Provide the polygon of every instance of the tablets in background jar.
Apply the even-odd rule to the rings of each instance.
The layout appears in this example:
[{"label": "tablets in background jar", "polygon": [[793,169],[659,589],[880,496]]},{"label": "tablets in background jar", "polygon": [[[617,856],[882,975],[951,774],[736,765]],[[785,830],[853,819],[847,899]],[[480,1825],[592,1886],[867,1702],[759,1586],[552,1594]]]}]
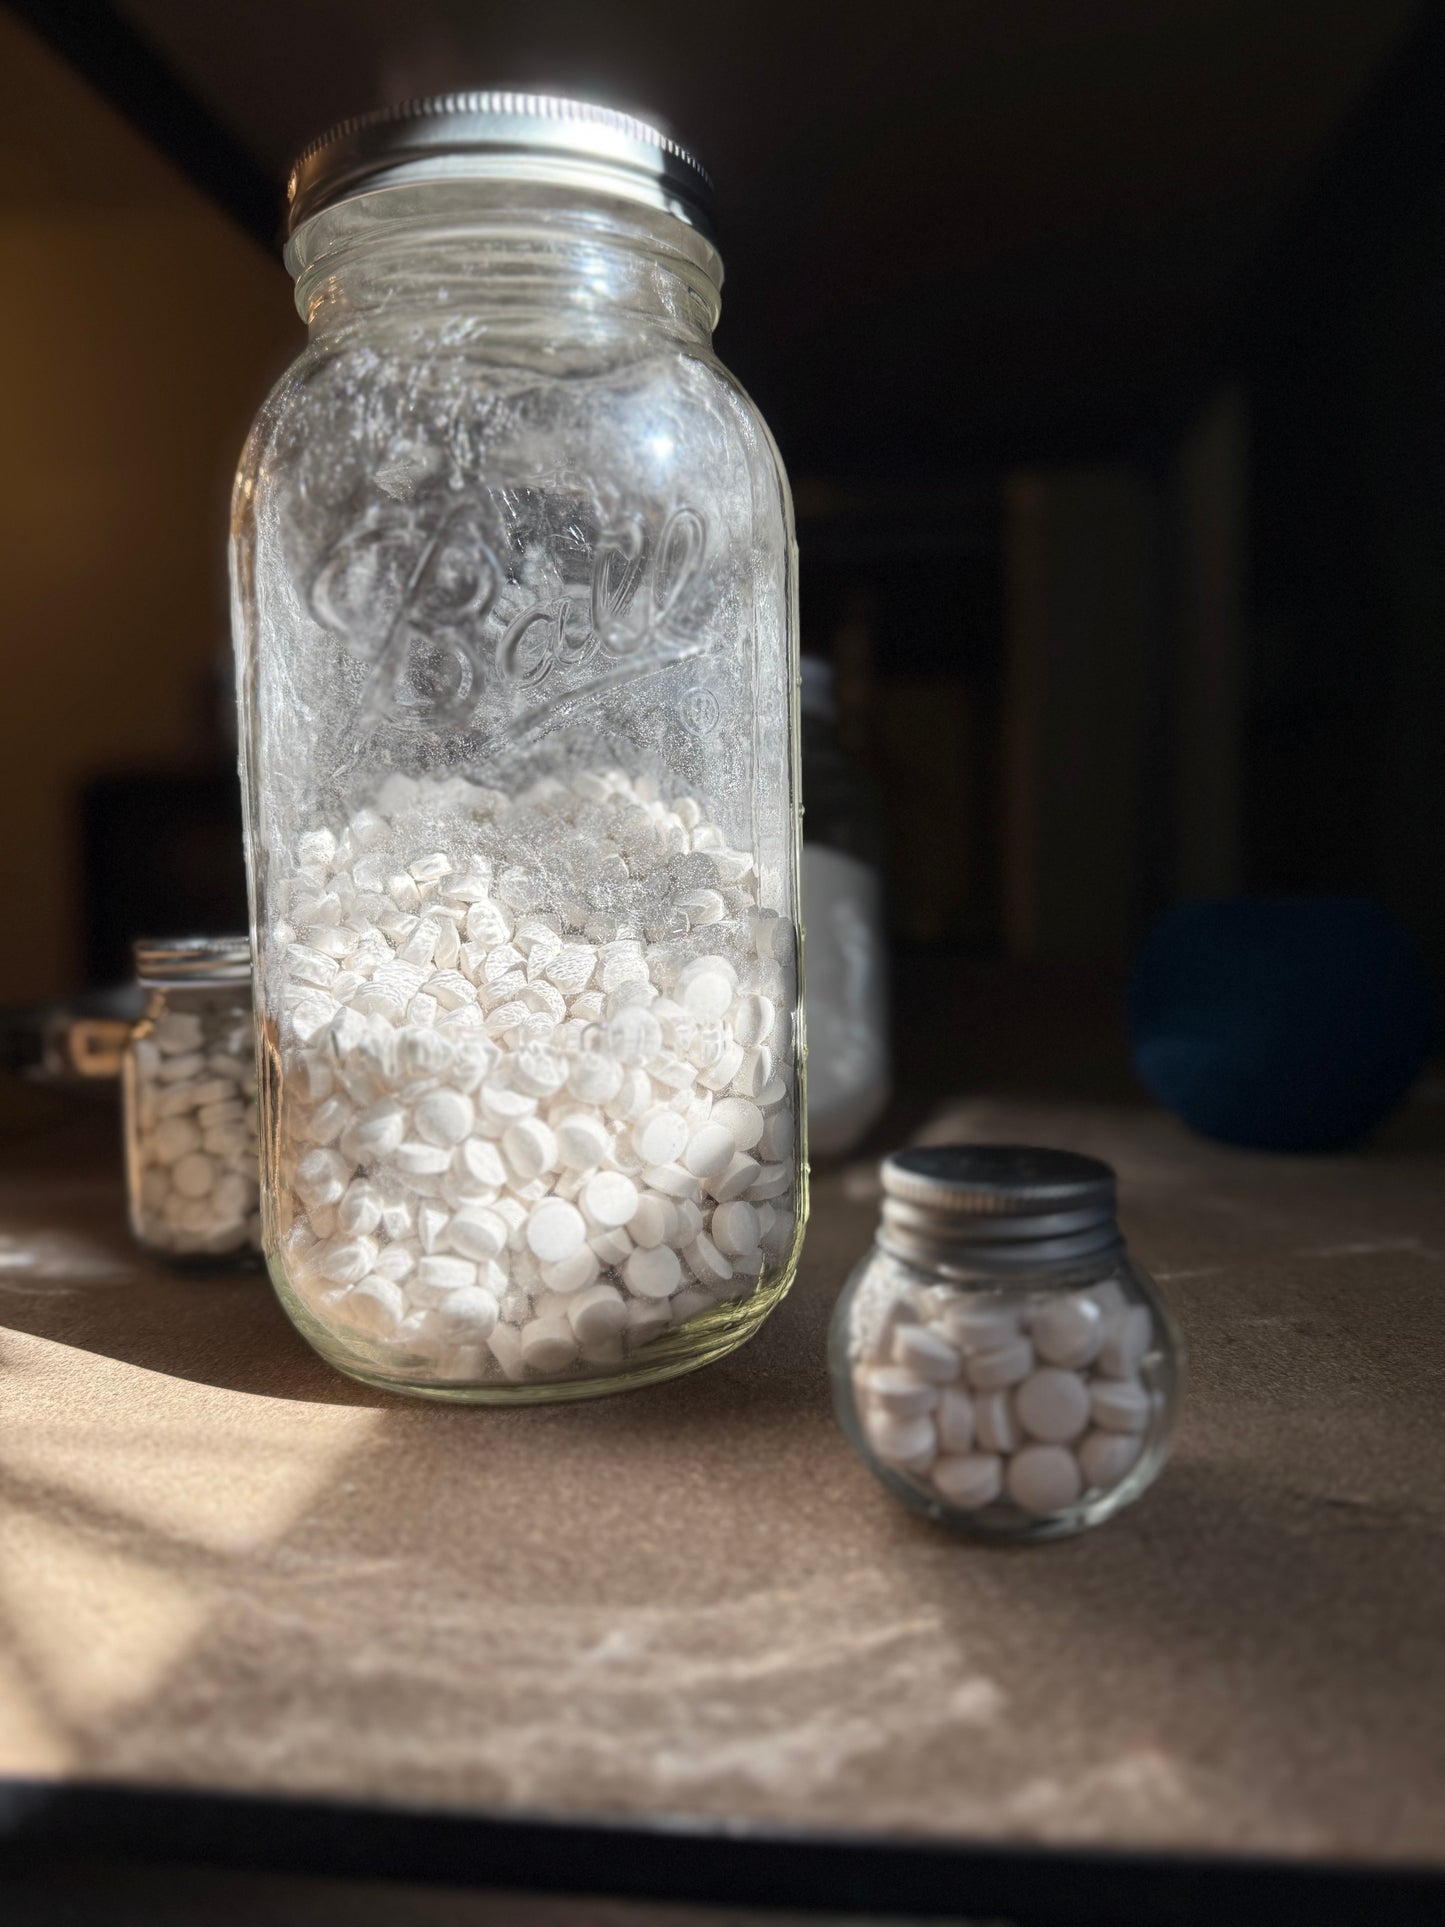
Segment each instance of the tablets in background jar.
[{"label": "tablets in background jar", "polygon": [[[146,940],[135,947],[138,980],[147,993],[147,1011],[127,1043],[122,1062],[130,1224],[137,1243],[163,1257],[188,1264],[251,1260],[261,1246],[255,1055],[248,942],[245,938]],[[331,1133],[325,1122],[319,1127],[317,1150],[322,1157]],[[323,1110],[328,1093],[317,1079]]]}]

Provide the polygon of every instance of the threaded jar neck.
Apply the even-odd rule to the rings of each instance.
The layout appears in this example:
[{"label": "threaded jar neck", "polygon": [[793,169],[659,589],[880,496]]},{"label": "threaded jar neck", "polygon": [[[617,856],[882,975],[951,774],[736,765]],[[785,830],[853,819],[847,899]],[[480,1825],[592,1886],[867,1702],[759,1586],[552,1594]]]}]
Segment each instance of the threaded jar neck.
[{"label": "threaded jar neck", "polygon": [[720,310],[721,261],[707,239],[661,211],[584,201],[545,186],[446,181],[378,190],[325,208],[299,228],[286,249],[299,311],[313,334],[380,317],[443,319],[450,339],[465,340],[468,331],[573,336],[640,324],[707,347]]}]

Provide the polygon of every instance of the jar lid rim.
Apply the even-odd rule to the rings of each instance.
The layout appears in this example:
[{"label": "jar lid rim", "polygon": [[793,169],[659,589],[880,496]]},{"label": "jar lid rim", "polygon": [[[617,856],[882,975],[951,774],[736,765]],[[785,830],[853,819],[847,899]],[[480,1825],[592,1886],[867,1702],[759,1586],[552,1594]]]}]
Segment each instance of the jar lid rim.
[{"label": "jar lid rim", "polygon": [[881,1165],[881,1181],[886,1197],[958,1216],[1029,1217],[1054,1214],[1067,1209],[1114,1212],[1117,1200],[1117,1175],[1104,1161],[1073,1152],[1048,1147],[1012,1144],[949,1144],[906,1147],[890,1154]]},{"label": "jar lid rim", "polygon": [[378,187],[436,179],[468,178],[573,185],[584,192],[604,191],[665,210],[715,241],[713,182],[703,165],[655,120],[557,92],[495,89],[416,98],[345,119],[312,141],[295,160],[287,182],[288,235],[327,206]]},{"label": "jar lid rim", "polygon": [[974,1268],[1005,1271],[1062,1267],[1085,1258],[1115,1254],[1124,1247],[1117,1223],[1117,1180],[1110,1165],[1079,1154],[1035,1145],[951,1144],[901,1148],[882,1162],[883,1197],[879,1244],[905,1260],[941,1270],[964,1261]]}]

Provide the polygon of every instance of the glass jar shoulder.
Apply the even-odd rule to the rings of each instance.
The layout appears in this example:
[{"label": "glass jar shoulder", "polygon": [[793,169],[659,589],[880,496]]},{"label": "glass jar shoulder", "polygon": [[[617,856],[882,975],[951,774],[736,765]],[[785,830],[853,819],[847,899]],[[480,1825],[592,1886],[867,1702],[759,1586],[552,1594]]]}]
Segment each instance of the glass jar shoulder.
[{"label": "glass jar shoulder", "polygon": [[710,349],[697,358],[706,366],[716,387],[720,405],[724,406],[733,420],[738,438],[748,452],[761,494],[770,500],[790,542],[795,539],[794,509],[789,478],[781,452],[763,413],[736,375]]},{"label": "glass jar shoulder", "polygon": [[786,552],[794,539],[791,495],[776,445],[753,401],[710,349],[654,330],[608,329],[564,345],[496,339],[462,324],[443,332],[370,320],[366,326],[333,331],[310,344],[285,372],[259,410],[238,474],[235,531],[245,541],[248,521],[274,507],[290,548],[309,535],[325,540],[350,516],[418,512],[428,499],[453,502],[462,494],[486,491],[499,538],[515,523],[523,533],[544,496],[551,512],[571,502],[580,529],[629,524],[639,513],[688,506],[731,551]]},{"label": "glass jar shoulder", "polygon": [[709,345],[661,329],[609,325],[563,334],[496,331],[480,320],[459,315],[446,322],[374,316],[316,334],[281,374],[258,411],[251,439],[259,451],[302,418],[312,428],[318,408],[369,430],[400,414],[443,427],[446,418],[431,413],[441,401],[486,406],[543,391],[572,411],[590,406],[606,408],[635,393],[674,407],[683,426],[725,419],[758,466],[787,493],[781,458],[759,409]]}]

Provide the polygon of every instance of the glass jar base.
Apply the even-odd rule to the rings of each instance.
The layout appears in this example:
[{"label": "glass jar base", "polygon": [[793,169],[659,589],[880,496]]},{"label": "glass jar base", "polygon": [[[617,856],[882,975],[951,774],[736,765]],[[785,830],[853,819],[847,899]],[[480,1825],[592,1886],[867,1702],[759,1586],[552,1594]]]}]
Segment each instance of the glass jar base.
[{"label": "glass jar base", "polygon": [[719,1344],[687,1356],[654,1363],[639,1360],[609,1376],[584,1379],[524,1382],[490,1380],[474,1383],[416,1383],[380,1376],[323,1351],[327,1363],[348,1377],[373,1388],[402,1396],[443,1403],[496,1407],[519,1406],[600,1399],[662,1383],[690,1374],[729,1356],[756,1334],[756,1325]]},{"label": "glass jar base", "polygon": [[961,1538],[998,1547],[1039,1544],[1075,1536],[1111,1520],[1137,1502],[1156,1481],[1168,1452],[1162,1448],[1144,1454],[1129,1474],[1114,1487],[1089,1493],[1065,1512],[1029,1516],[1011,1504],[997,1503],[972,1512],[948,1505],[897,1472],[874,1461],[870,1467],[879,1482],[913,1511]]},{"label": "glass jar base", "polygon": [[286,1311],[302,1337],[326,1363],[359,1383],[400,1396],[454,1404],[514,1406],[596,1399],[667,1382],[722,1360],[751,1340],[791,1286],[797,1269],[794,1261],[771,1283],[744,1301],[724,1303],[610,1367],[593,1368],[588,1374],[516,1379],[492,1376],[475,1380],[410,1377],[378,1365],[337,1344],[337,1336],[311,1316],[289,1287],[273,1278]]}]

